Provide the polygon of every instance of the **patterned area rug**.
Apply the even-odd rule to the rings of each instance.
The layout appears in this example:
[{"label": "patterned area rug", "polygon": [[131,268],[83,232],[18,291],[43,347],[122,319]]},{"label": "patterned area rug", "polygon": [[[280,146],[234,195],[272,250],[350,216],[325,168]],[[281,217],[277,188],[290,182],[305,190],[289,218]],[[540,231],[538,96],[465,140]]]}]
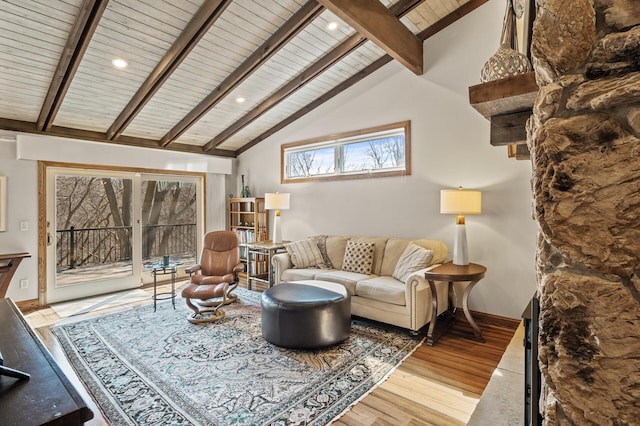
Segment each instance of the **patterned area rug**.
[{"label": "patterned area rug", "polygon": [[421,340],[414,338],[406,331],[390,329],[364,321],[353,320],[351,337],[341,344],[326,349],[310,351],[279,348],[264,341],[261,335],[260,294],[238,288],[240,302],[225,307],[226,317],[215,323],[193,325],[186,320],[190,312],[182,300],[176,300],[176,310],[172,309],[169,301],[159,302],[157,313],[150,305],[75,322],[59,324],[52,328],[74,367],[109,421],[116,425],[324,425],[339,416],[381,382],[420,345]]}]

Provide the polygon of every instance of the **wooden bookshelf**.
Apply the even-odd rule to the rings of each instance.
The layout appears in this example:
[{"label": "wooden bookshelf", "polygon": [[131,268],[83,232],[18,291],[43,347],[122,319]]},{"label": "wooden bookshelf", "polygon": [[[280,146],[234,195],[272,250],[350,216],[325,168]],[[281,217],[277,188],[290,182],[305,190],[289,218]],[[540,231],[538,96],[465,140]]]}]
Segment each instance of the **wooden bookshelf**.
[{"label": "wooden bookshelf", "polygon": [[[240,253],[241,261],[247,265],[248,257],[248,244],[265,241],[268,240],[269,230],[268,213],[265,207],[265,202],[264,198],[249,197],[247,198],[229,198],[229,212],[228,229],[235,231],[240,242]],[[241,277],[246,277],[247,266],[245,272],[241,274]]]}]

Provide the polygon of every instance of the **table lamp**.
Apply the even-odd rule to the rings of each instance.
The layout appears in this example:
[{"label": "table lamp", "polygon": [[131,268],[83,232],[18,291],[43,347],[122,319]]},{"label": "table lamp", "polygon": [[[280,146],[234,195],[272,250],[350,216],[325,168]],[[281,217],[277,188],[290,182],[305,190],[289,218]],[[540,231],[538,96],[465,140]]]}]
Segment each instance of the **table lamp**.
[{"label": "table lamp", "polygon": [[460,187],[457,189],[445,189],[441,190],[440,198],[441,214],[456,214],[456,229],[453,254],[453,264],[458,265],[468,265],[468,250],[465,226],[465,214],[481,214],[481,192],[476,190],[467,190]]},{"label": "table lamp", "polygon": [[275,216],[273,230],[273,236],[272,243],[281,243],[282,239],[280,219],[280,210],[285,210],[290,208],[290,193],[281,193],[277,192],[275,193],[265,193],[265,210],[275,210]]}]

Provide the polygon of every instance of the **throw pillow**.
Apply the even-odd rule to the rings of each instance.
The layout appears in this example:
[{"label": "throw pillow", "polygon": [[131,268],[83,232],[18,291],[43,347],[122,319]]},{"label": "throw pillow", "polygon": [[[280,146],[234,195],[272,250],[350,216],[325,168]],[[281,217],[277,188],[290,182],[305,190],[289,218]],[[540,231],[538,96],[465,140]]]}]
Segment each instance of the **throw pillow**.
[{"label": "throw pillow", "polygon": [[428,250],[411,242],[406,248],[400,257],[396,265],[394,272],[392,276],[400,281],[405,282],[412,273],[419,270],[427,267],[430,263],[434,254],[433,250]]},{"label": "throw pillow", "polygon": [[312,238],[315,240],[323,259],[323,263],[318,265],[319,267],[324,268],[333,269],[333,266],[327,252],[326,243],[327,235],[320,235]]},{"label": "throw pillow", "polygon": [[367,274],[371,274],[373,265],[374,255],[374,243],[370,242],[350,240],[347,241],[343,262],[342,270],[352,272]]},{"label": "throw pillow", "polygon": [[322,264],[323,262],[322,256],[316,242],[312,239],[307,239],[289,243],[284,246],[291,257],[294,267],[299,269],[304,268],[317,267],[318,264]]}]

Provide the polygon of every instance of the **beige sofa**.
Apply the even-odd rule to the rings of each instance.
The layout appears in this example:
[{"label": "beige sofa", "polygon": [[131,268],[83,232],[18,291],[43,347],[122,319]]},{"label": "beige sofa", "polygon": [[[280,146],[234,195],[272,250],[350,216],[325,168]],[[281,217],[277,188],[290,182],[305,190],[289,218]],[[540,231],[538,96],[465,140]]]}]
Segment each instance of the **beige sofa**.
[{"label": "beige sofa", "polygon": [[[417,331],[430,321],[432,312],[432,299],[430,287],[424,276],[424,272],[444,262],[447,255],[447,246],[439,240],[424,239],[382,238],[327,236],[318,236],[308,240],[316,241],[321,250],[325,245],[324,260],[331,264],[329,269],[324,265],[312,267],[294,267],[291,255],[293,247],[289,245],[287,253],[281,253],[272,257],[272,264],[276,285],[285,282],[312,280],[328,281],[344,285],[351,295],[352,315],[358,316]],[[353,261],[353,246],[362,243],[373,243],[373,262],[370,274],[343,270],[343,261]],[[423,259],[416,265],[407,265],[407,260],[411,261],[405,251],[422,251],[413,245],[407,249],[411,243],[433,252],[431,259]],[[438,316],[448,308],[447,282],[436,282],[438,298]],[[421,269],[409,273],[405,281],[397,280],[399,259],[403,269],[409,266],[409,272],[420,265]],[[350,266],[344,265],[346,269],[354,269]],[[298,258],[293,250],[294,260]],[[350,257],[344,257],[347,250]]]}]

